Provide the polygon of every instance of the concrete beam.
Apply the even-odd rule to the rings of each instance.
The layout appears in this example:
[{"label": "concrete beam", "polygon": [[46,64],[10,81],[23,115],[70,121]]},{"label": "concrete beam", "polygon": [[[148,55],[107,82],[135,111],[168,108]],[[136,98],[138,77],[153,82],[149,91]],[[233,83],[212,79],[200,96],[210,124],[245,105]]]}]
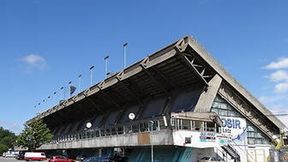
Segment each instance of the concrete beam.
[{"label": "concrete beam", "polygon": [[181,40],[178,42],[182,42],[183,46],[182,52],[183,51],[184,51],[189,47],[190,47],[204,60],[225,80],[227,82],[253,105],[263,114],[267,115],[266,117],[276,125],[279,129],[284,129],[286,125],[282,123],[277,117],[273,116],[271,112],[262,104],[250,93],[230,74],[224,69],[222,65],[217,62],[216,59],[211,56],[196,40],[189,36]]},{"label": "concrete beam", "polygon": [[208,82],[208,86],[206,91],[204,90],[200,96],[194,110],[194,112],[210,112],[211,110],[212,105],[215,98],[222,82],[222,78],[217,74]]},{"label": "concrete beam", "polygon": [[144,133],[135,133],[118,135],[99,137],[80,140],[68,141],[64,141],[57,144],[46,144],[41,146],[38,150],[45,150],[66,149],[87,148],[93,148],[114,147],[119,147],[140,146],[147,146],[151,145],[151,143],[154,145],[173,145],[173,143],[172,130],[165,129],[165,130],[158,131],[152,132],[146,132],[148,136],[148,142],[146,143],[140,140],[139,139],[139,135],[140,136]]}]

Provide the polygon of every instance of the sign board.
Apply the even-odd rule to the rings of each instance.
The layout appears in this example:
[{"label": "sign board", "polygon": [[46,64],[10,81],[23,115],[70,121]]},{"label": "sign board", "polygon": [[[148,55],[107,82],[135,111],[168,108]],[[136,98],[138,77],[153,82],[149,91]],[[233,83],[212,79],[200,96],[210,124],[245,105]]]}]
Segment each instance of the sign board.
[{"label": "sign board", "polygon": [[201,132],[200,136],[199,139],[200,137],[200,142],[215,142],[216,138],[215,133],[213,132]]},{"label": "sign board", "polygon": [[223,135],[228,137],[236,143],[239,144],[245,144],[246,138],[246,132],[247,124],[245,119],[244,118],[234,117],[221,117],[222,123],[223,121],[222,133]]}]

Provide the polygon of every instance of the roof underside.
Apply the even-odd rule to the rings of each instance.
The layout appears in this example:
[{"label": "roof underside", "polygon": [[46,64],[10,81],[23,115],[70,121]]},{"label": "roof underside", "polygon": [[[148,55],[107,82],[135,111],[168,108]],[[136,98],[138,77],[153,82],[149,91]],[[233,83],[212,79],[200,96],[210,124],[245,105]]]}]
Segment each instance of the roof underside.
[{"label": "roof underside", "polygon": [[[267,115],[272,114],[261,104],[221,67],[195,40],[190,37],[186,37],[157,52],[134,64],[122,71],[117,73],[101,82],[80,93],[39,115],[34,119],[43,119],[46,124],[50,127],[54,127],[60,124],[91,117],[96,114],[104,114],[116,110],[124,109],[133,104],[143,105],[150,99],[165,95],[170,96],[174,91],[184,89],[203,89],[215,74],[219,74],[231,87],[251,104],[260,113]],[[285,126],[275,117],[271,115],[265,117],[273,123],[279,129]]]}]

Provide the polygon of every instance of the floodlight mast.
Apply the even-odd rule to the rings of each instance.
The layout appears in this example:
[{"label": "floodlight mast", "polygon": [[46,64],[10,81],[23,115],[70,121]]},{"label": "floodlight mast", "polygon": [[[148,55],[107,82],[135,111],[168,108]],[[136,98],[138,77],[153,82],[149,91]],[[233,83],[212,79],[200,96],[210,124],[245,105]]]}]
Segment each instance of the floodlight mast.
[{"label": "floodlight mast", "polygon": [[127,47],[128,43],[124,43],[126,44],[123,44],[123,69],[127,68],[126,67],[126,63],[127,51]]},{"label": "floodlight mast", "polygon": [[105,64],[105,78],[109,77],[108,76],[108,63],[109,55],[108,55],[104,58]]},{"label": "floodlight mast", "polygon": [[92,66],[89,68],[90,74],[90,86],[92,86],[93,82],[93,70],[94,66]]}]

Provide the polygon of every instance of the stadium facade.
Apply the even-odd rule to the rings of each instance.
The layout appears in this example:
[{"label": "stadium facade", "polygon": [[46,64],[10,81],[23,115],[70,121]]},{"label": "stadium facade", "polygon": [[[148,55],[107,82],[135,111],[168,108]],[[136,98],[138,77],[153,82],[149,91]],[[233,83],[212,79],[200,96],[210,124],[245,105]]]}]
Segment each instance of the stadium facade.
[{"label": "stadium facade", "polygon": [[[185,37],[147,57],[84,91],[70,98],[32,119],[37,120],[42,119],[52,131],[54,137],[51,143],[43,145],[39,150],[53,151],[60,150],[68,154],[74,154],[103,156],[117,151],[128,157],[128,161],[151,161],[151,155],[154,161],[177,162],[195,162],[203,157],[210,156],[222,158],[226,161],[247,162],[266,162],[274,160],[275,148],[272,142],[273,135],[278,135],[286,127],[278,119],[242,86],[210,55],[192,37]],[[136,116],[129,119],[128,115],[132,113]],[[87,123],[92,123],[88,128]]]}]

